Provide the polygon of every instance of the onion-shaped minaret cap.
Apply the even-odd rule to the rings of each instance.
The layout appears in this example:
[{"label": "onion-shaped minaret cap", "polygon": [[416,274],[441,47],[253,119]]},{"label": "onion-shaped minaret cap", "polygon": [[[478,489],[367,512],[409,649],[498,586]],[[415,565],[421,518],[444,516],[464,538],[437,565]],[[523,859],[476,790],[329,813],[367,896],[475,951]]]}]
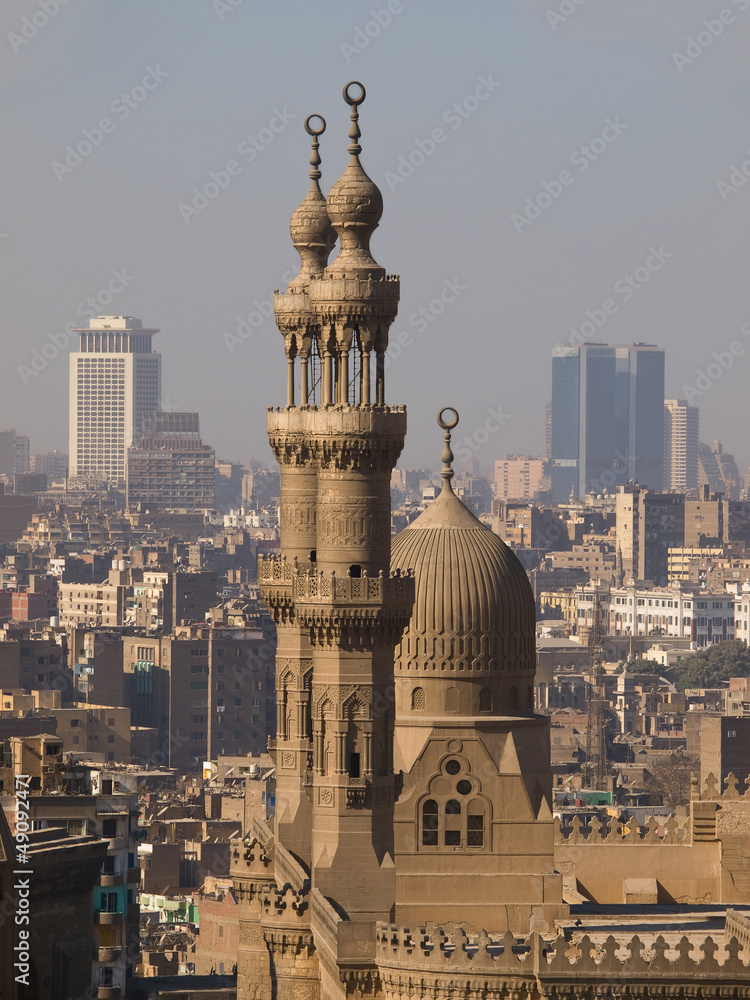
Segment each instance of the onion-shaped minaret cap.
[{"label": "onion-shaped minaret cap", "polygon": [[310,188],[305,198],[291,216],[290,231],[293,243],[301,257],[301,269],[295,281],[321,274],[326,265],[331,251],[336,241],[336,234],[333,228],[327,211],[326,202],[319,185],[321,174],[319,167],[321,162],[318,137],[325,131],[326,121],[319,115],[310,115],[305,122],[305,131],[313,137],[309,176],[311,180]]},{"label": "onion-shaped minaret cap", "polygon": [[[351,107],[348,151],[351,159],[343,174],[330,190],[327,201],[329,218],[341,241],[341,252],[336,261],[336,267],[367,268],[379,267],[370,254],[369,245],[371,234],[377,227],[383,211],[382,194],[377,186],[365,172],[359,160],[361,150],[358,106],[364,101],[366,94],[364,86],[355,80],[346,85],[343,91],[344,100]],[[358,93],[352,94],[352,88],[359,88]]]}]

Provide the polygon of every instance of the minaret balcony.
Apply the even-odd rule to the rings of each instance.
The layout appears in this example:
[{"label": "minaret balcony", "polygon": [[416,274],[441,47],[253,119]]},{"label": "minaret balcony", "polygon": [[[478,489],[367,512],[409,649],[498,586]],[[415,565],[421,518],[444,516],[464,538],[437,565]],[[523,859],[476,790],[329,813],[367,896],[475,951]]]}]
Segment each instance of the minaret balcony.
[{"label": "minaret balcony", "polygon": [[370,606],[374,608],[384,605],[401,604],[411,607],[414,601],[415,581],[413,576],[399,573],[387,576],[381,572],[378,576],[369,577],[365,574],[360,577],[340,577],[333,573],[328,574],[310,572],[296,574],[292,584],[292,596],[295,604],[325,605],[330,607],[351,605],[361,607]]}]

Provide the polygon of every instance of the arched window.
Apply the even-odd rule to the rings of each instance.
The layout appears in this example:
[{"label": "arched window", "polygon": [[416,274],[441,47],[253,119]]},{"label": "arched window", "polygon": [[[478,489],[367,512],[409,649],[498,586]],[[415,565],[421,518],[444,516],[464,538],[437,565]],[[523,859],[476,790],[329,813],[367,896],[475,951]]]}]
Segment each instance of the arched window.
[{"label": "arched window", "polygon": [[458,689],[454,686],[452,686],[447,689],[445,699],[445,708],[446,712],[458,712],[459,708]]},{"label": "arched window", "polygon": [[420,687],[417,687],[412,690],[411,705],[412,710],[417,711],[425,711],[425,694],[424,689]]},{"label": "arched window", "polygon": [[480,800],[474,799],[469,804],[467,810],[467,838],[466,842],[468,847],[484,847],[484,810]]},{"label": "arched window", "polygon": [[519,693],[517,687],[513,686],[509,689],[509,706],[512,711],[517,711],[519,707]]},{"label": "arched window", "polygon": [[462,823],[461,804],[456,798],[446,801],[445,810],[444,842],[445,846],[461,846]]},{"label": "arched window", "polygon": [[486,688],[482,688],[479,694],[479,712],[492,712],[492,693],[490,689]]},{"label": "arched window", "polygon": [[528,691],[528,705],[527,707],[529,711],[534,711],[534,695],[533,686],[529,684]]},{"label": "arched window", "polygon": [[422,810],[422,844],[425,846],[438,846],[438,805],[436,801],[432,799],[428,799],[424,803]]}]

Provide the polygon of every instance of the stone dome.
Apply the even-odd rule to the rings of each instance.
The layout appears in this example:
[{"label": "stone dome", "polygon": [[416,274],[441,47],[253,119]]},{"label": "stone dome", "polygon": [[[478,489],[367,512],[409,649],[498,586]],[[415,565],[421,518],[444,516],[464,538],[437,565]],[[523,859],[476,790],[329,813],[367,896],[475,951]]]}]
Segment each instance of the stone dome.
[{"label": "stone dome", "polygon": [[529,692],[535,670],[535,601],[528,577],[512,550],[464,506],[446,481],[442,492],[427,510],[397,536],[392,545],[392,570],[414,571],[416,594],[411,621],[396,652],[395,675],[419,674],[487,683],[492,690],[493,711],[533,710],[533,697]]},{"label": "stone dome", "polygon": [[326,266],[329,255],[336,241],[336,235],[327,212],[326,201],[315,178],[305,198],[292,215],[290,223],[290,232],[293,244],[300,254],[302,261],[302,269],[301,274],[310,276],[320,274]]}]

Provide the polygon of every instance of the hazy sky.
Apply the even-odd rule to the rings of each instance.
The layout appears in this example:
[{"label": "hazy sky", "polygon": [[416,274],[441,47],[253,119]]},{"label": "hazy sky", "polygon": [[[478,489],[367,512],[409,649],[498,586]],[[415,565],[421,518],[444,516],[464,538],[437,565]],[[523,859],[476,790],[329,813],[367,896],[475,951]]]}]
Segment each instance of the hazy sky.
[{"label": "hazy sky", "polygon": [[[372,250],[387,272],[401,274],[402,307],[390,335],[406,345],[388,367],[387,398],[409,406],[409,434],[402,464],[438,466],[442,440],[434,419],[440,406],[455,405],[482,466],[510,452],[542,453],[551,350],[591,315],[604,342],[650,341],[667,349],[667,395],[690,394],[701,409],[701,438],[719,438],[744,469],[750,460],[746,431],[750,366],[750,70],[750,0],[464,0],[345,0],[4,0],[0,12],[0,69],[4,195],[0,216],[4,358],[0,424],[30,435],[32,450],[67,449],[67,349],[57,351],[66,323],[85,324],[86,299],[99,296],[95,312],[135,315],[160,330],[154,345],[162,353],[165,406],[200,412],[203,436],[225,458],[273,462],[265,434],[265,408],[284,403],[285,367],[281,337],[270,319],[238,345],[228,336],[299,263],[288,236],[288,218],[307,190],[309,143],[302,121],[315,111],[329,120],[321,145],[324,192],[345,168],[348,116],[340,91],[350,78],[364,81],[368,97],[361,109],[363,164],[384,193],[385,211]],[[213,172],[229,184],[200,211],[186,210]]]}]

